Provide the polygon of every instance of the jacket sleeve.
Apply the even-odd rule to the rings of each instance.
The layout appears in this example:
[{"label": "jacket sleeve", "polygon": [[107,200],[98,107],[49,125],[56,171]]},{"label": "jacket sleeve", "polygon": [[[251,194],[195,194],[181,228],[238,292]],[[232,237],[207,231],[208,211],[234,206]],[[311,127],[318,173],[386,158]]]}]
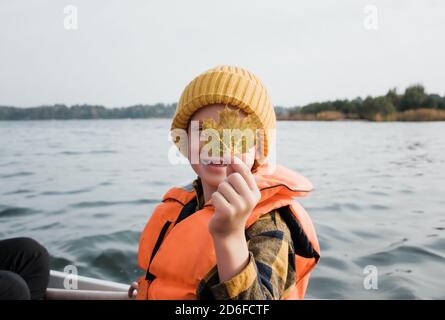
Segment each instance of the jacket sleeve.
[{"label": "jacket sleeve", "polygon": [[249,261],[245,268],[232,278],[224,282],[219,282],[219,278],[216,265],[207,275],[204,280],[204,286],[207,286],[214,299],[221,300],[272,300],[280,299],[285,291],[292,289],[295,284],[295,255],[289,229],[284,221],[282,220],[278,211],[273,211],[261,217],[246,232],[246,237],[248,242],[249,256]]}]

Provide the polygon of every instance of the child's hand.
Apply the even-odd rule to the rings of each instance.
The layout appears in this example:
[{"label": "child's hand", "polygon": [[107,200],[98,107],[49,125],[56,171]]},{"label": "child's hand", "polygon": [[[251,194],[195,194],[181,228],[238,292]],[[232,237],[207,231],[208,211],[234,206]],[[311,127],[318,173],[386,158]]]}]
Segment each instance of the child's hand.
[{"label": "child's hand", "polygon": [[261,197],[261,195],[253,175],[247,166],[238,158],[234,157],[233,161],[227,166],[227,178],[219,184],[217,191],[213,193],[211,199],[215,209],[214,214],[210,220],[209,225],[209,231],[214,236],[225,236],[242,232],[244,233],[245,224],[250,214],[257,204]]}]

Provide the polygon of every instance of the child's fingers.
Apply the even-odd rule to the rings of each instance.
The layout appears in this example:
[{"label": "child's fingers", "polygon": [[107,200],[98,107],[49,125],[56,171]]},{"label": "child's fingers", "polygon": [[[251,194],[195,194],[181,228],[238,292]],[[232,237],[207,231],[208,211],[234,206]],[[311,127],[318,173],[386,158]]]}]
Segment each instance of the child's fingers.
[{"label": "child's fingers", "polygon": [[230,203],[235,203],[233,202],[239,201],[240,194],[239,194],[237,189],[229,182],[231,181],[224,181],[219,184],[218,188],[218,192],[222,195],[223,195],[226,200]]},{"label": "child's fingers", "polygon": [[236,192],[239,195],[244,199],[248,199],[251,195],[252,192],[244,178],[238,173],[234,174],[232,174],[226,178],[226,180],[232,187]]},{"label": "child's fingers", "polygon": [[224,196],[217,191],[213,193],[211,197],[213,206],[216,208],[226,208],[230,206],[230,205],[226,199],[225,200]]},{"label": "child's fingers", "polygon": [[[227,175],[229,175],[229,172],[237,172],[243,177],[247,184],[250,190],[252,190],[252,191],[257,189],[257,185],[253,175],[249,169],[246,165],[242,160],[235,156],[234,155],[232,163],[231,161],[229,165],[228,164],[228,169]],[[230,166],[231,170],[229,170]]]}]

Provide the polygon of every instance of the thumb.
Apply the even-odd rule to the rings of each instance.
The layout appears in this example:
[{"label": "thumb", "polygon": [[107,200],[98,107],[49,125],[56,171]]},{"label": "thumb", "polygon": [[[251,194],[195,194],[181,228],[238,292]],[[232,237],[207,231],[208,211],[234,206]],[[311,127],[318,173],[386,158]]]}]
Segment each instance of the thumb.
[{"label": "thumb", "polygon": [[226,172],[226,177],[227,177],[234,172],[235,172],[235,171],[230,163],[227,165]]},{"label": "thumb", "polygon": [[227,163],[226,172],[226,177],[227,177],[235,171],[232,167],[233,159],[234,158],[230,155],[226,155],[222,158],[224,158],[223,162]]},{"label": "thumb", "polygon": [[233,173],[237,171],[234,167],[234,165],[238,165],[243,162],[242,161],[241,159],[234,155],[226,158],[227,163],[228,163],[226,171],[226,176],[228,176]]}]

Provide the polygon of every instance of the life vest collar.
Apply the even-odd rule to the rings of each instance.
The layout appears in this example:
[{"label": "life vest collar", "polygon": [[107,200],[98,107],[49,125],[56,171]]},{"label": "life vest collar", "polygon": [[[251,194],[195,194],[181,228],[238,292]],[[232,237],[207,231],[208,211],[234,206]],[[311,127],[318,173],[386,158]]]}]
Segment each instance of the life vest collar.
[{"label": "life vest collar", "polygon": [[[257,168],[257,169],[253,174],[262,195],[260,202],[264,201],[272,196],[276,194],[281,194],[292,197],[303,197],[309,194],[313,189],[313,185],[307,178],[292,170],[280,165],[270,165],[266,163]],[[164,194],[163,201],[170,200],[177,201],[184,205],[194,198],[196,194],[191,182],[180,186],[174,187]],[[209,201],[205,202],[205,206],[211,205]]]}]

